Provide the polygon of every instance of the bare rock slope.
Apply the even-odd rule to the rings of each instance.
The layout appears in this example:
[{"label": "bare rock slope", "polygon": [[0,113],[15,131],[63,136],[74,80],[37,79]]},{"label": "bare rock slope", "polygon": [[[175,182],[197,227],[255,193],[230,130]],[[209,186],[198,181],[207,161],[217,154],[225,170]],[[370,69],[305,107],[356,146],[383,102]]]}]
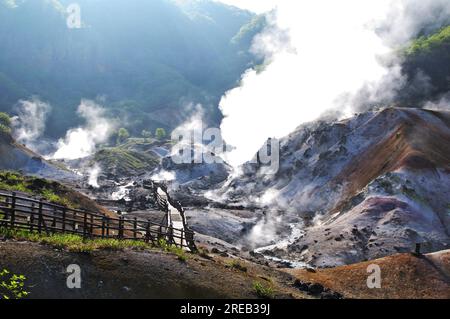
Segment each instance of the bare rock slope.
[{"label": "bare rock slope", "polygon": [[290,260],[303,261],[316,266],[334,266],[358,262],[412,250],[415,243],[422,243],[424,250],[430,252],[449,248],[450,241],[450,112],[402,108],[389,108],[384,110],[364,113],[349,119],[333,123],[321,122],[301,126],[293,133],[281,141],[280,169],[276,175],[262,175],[264,168],[256,164],[246,164],[243,168],[244,174],[229,182],[226,198],[230,201],[239,202],[251,201],[269,210],[277,209],[277,216],[298,216],[297,227],[302,230],[302,234],[293,239],[282,249],[277,249],[276,254]]}]

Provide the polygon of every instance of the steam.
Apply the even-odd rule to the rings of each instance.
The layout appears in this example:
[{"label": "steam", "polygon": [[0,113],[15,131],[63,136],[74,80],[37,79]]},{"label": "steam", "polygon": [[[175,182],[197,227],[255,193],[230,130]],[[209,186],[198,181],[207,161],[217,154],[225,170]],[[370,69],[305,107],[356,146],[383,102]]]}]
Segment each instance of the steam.
[{"label": "steam", "polygon": [[153,175],[152,174],[151,180],[158,182],[164,182],[172,181],[176,180],[176,174],[175,172],[171,172],[164,170],[163,170],[159,172]]},{"label": "steam", "polygon": [[[219,104],[225,118],[221,126],[223,138],[236,148],[229,156],[228,161],[235,166],[249,160],[269,137],[280,138],[295,130],[302,123],[313,121],[329,112],[345,117],[358,110],[392,102],[405,82],[400,68],[401,61],[391,53],[422,32],[442,25],[449,18],[450,2],[442,0],[428,0],[424,1],[402,0],[360,1],[356,0],[338,1],[329,0],[307,1],[274,0],[264,2],[264,6],[271,2],[273,9],[277,4],[277,9],[268,14],[268,25],[262,33],[255,37],[252,52],[264,56],[266,64],[264,72],[249,69],[242,77],[241,86],[226,93]],[[253,9],[251,1],[224,0],[225,2]]]},{"label": "steam", "polygon": [[29,147],[37,151],[38,151],[44,146],[40,140],[38,139],[44,134],[47,117],[51,109],[50,105],[41,101],[37,98],[34,98],[30,100],[20,100],[16,108],[17,116],[12,118],[12,122],[14,130],[15,139],[19,142],[25,144]]},{"label": "steam", "polygon": [[79,116],[83,118],[86,122],[84,126],[69,130],[64,139],[60,139],[57,144],[57,150],[51,157],[55,159],[67,159],[71,160],[85,157],[94,153],[98,144],[106,142],[112,134],[116,126],[114,122],[105,116],[105,111],[101,106],[90,100],[82,100],[77,112]]},{"label": "steam", "polygon": [[450,93],[448,93],[446,94],[436,101],[429,101],[424,104],[423,108],[426,109],[438,111],[449,111],[450,101]]},{"label": "steam", "polygon": [[201,145],[194,142],[200,142],[204,139],[202,137],[204,126],[203,120],[204,114],[203,107],[199,104],[195,105],[190,104],[186,107],[192,110],[192,115],[185,121],[172,131],[172,140],[177,143],[173,145],[171,151],[171,156],[176,156],[180,150],[184,148],[188,145],[193,144],[193,147],[196,151],[193,156],[197,156],[202,154],[201,152],[197,152]]},{"label": "steam", "polygon": [[99,165],[97,164],[96,164],[89,170],[88,171],[88,176],[89,176],[88,180],[88,184],[93,187],[95,188],[99,188],[100,187],[98,181],[99,176],[101,172],[101,169]]}]

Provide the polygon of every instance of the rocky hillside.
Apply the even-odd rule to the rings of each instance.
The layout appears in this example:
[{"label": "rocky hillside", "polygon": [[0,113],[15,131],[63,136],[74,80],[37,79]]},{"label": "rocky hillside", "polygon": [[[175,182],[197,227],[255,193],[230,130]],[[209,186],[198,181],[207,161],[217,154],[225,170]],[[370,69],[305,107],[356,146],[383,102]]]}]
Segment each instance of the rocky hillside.
[{"label": "rocky hillside", "polygon": [[319,122],[302,126],[281,141],[280,169],[276,175],[262,175],[264,167],[254,164],[246,164],[243,168],[244,174],[230,181],[225,197],[234,202],[250,203],[273,212],[261,222],[267,231],[276,221],[277,229],[286,235],[290,227],[298,230],[283,247],[277,246],[274,254],[290,260],[303,261],[318,266],[332,266],[353,263],[411,250],[415,243],[422,243],[427,251],[435,251],[447,248],[450,242],[450,113],[408,108],[389,108],[384,110],[364,113],[349,119],[333,123]]},{"label": "rocky hillside", "polygon": [[48,178],[54,178],[72,180],[77,179],[76,175],[65,169],[62,165],[57,165],[46,160],[41,156],[15,141],[9,134],[0,134],[0,170],[15,170],[23,172],[23,173],[35,175]]}]

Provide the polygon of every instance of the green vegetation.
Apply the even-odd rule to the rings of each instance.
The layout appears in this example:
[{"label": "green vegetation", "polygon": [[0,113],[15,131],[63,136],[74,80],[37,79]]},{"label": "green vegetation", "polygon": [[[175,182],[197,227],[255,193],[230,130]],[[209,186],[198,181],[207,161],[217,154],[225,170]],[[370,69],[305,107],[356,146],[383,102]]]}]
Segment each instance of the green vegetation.
[{"label": "green vegetation", "polygon": [[267,25],[267,20],[265,15],[259,15],[254,17],[250,22],[241,27],[238,33],[232,38],[231,42],[234,44],[245,44],[249,45],[252,41],[255,36],[262,31]]},{"label": "green vegetation", "polygon": [[78,208],[78,205],[70,200],[66,195],[66,190],[57,183],[48,181],[43,179],[25,176],[15,172],[4,171],[0,171],[0,189],[9,191],[13,191],[42,196],[46,200],[55,204],[66,206],[70,208]]},{"label": "green vegetation", "polygon": [[[403,72],[407,75],[408,81],[405,87],[400,94],[399,102],[406,104],[415,104],[434,99],[448,92],[449,88],[450,68],[450,41],[450,26],[447,26],[432,34],[421,37],[412,42],[410,46],[404,49],[402,53],[404,60],[402,67]],[[417,87],[418,80],[421,84],[426,79],[427,84],[418,91]]]},{"label": "green vegetation", "polygon": [[142,250],[147,249],[151,249],[153,246],[142,241],[121,240],[113,239],[86,239],[78,235],[66,234],[56,234],[48,235],[43,233],[31,232],[27,230],[13,230],[5,228],[0,228],[0,235],[1,235],[7,238],[25,241],[35,242],[49,245],[59,249],[65,249],[72,252],[82,252],[87,253],[96,250],[100,250],[104,249],[109,250],[121,250],[128,248]]},{"label": "green vegetation", "polygon": [[158,246],[163,250],[170,253],[175,254],[180,261],[185,262],[187,261],[187,255],[183,248],[175,246],[176,245],[169,245],[166,240],[162,239],[161,238],[158,242]]},{"label": "green vegetation", "polygon": [[8,114],[4,113],[5,112],[0,112],[0,134],[11,134],[11,120]]},{"label": "green vegetation", "polygon": [[119,145],[125,142],[130,136],[130,135],[127,129],[123,128],[121,128],[118,130],[117,137],[117,145]]},{"label": "green vegetation", "polygon": [[155,132],[155,135],[158,140],[163,140],[166,136],[167,135],[165,130],[162,128],[157,128]]},{"label": "green vegetation", "polygon": [[272,287],[267,285],[262,284],[261,282],[255,281],[253,284],[253,288],[256,294],[259,298],[268,299],[273,299],[274,297],[274,291]]},{"label": "green vegetation", "polygon": [[105,171],[113,172],[114,171],[118,174],[134,174],[134,173],[146,170],[146,171],[154,169],[159,163],[158,159],[151,155],[126,149],[125,147],[114,147],[110,148],[105,148],[97,152],[92,160],[101,165]]},{"label": "green vegetation", "polygon": [[[138,136],[143,129],[162,127],[167,131],[179,125],[189,111],[183,107],[187,101],[194,101],[206,105],[218,105],[222,94],[235,86],[241,75],[252,63],[254,58],[249,52],[252,32],[246,31],[249,27],[242,30],[246,40],[238,45],[231,43],[231,39],[255,17],[250,12],[229,7],[217,2],[196,1],[192,6],[184,1],[153,0],[149,1],[137,1],[135,5],[130,5],[128,0],[78,0],[83,10],[83,23],[91,27],[76,31],[66,27],[66,14],[60,3],[67,5],[67,1],[32,0],[24,1],[6,0],[11,6],[4,6],[5,0],[0,0],[0,37],[2,45],[0,52],[0,110],[11,112],[18,100],[27,98],[35,93],[44,98],[53,107],[45,130],[49,137],[62,137],[69,128],[79,125],[80,120],[75,114],[81,98],[94,99],[101,93],[109,98],[105,104],[107,116],[121,120],[131,135]],[[212,107],[208,109],[209,115],[218,122],[221,116],[218,107]],[[111,23],[110,15],[115,16],[115,22]],[[60,58],[53,59],[48,52]],[[108,6],[108,13],[103,9]]]},{"label": "green vegetation", "polygon": [[96,250],[107,250],[120,251],[125,249],[144,250],[150,250],[158,248],[168,253],[173,254],[182,262],[186,262],[188,258],[187,253],[181,248],[174,245],[169,245],[164,239],[160,239],[156,246],[152,244],[141,241],[110,239],[95,239],[83,238],[82,236],[70,234],[53,234],[49,235],[44,233],[39,234],[39,233],[35,231],[12,229],[0,227],[0,235],[8,239],[13,239],[21,241],[26,241],[44,244],[51,246],[58,249],[64,249],[71,252],[84,253],[89,253]]},{"label": "green vegetation", "polygon": [[17,275],[12,273],[6,269],[0,270],[0,299],[21,299],[26,297],[29,293],[25,289],[25,283],[26,277],[22,275]]},{"label": "green vegetation", "polygon": [[412,43],[406,50],[406,55],[413,55],[431,53],[432,50],[441,49],[445,46],[450,46],[450,26],[447,26],[432,35],[421,37],[412,42]]}]

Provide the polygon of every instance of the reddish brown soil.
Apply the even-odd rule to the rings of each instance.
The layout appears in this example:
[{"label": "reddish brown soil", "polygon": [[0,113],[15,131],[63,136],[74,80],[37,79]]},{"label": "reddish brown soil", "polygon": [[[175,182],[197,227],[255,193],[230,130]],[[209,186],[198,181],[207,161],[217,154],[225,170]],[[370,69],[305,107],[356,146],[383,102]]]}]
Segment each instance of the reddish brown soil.
[{"label": "reddish brown soil", "polygon": [[[348,199],[356,194],[378,176],[403,168],[411,170],[428,170],[435,171],[438,167],[446,170],[450,170],[450,135],[444,132],[441,128],[433,126],[430,122],[422,119],[409,110],[402,110],[402,113],[406,115],[406,118],[400,121],[396,129],[377,144],[369,147],[366,151],[354,158],[351,162],[335,179],[332,183],[341,184],[345,184],[347,188],[346,192],[347,194],[341,204],[337,205],[336,210],[339,210]],[[445,114],[439,114],[439,118],[449,127],[450,119]],[[387,109],[383,113],[395,112],[399,110]],[[435,113],[430,113],[437,117]]]},{"label": "reddish brown soil", "polygon": [[[418,257],[411,254],[402,254],[388,257],[368,262],[328,269],[317,270],[316,272],[309,272],[305,270],[285,270],[299,279],[303,282],[310,282],[322,284],[323,286],[338,292],[342,294],[345,298],[363,298],[378,299],[382,298],[397,299],[417,299],[421,298],[446,299],[450,299],[450,251],[444,251],[442,252]],[[369,289],[367,286],[367,279],[370,274],[367,271],[368,266],[372,264],[379,265],[381,270],[381,289]]]}]

